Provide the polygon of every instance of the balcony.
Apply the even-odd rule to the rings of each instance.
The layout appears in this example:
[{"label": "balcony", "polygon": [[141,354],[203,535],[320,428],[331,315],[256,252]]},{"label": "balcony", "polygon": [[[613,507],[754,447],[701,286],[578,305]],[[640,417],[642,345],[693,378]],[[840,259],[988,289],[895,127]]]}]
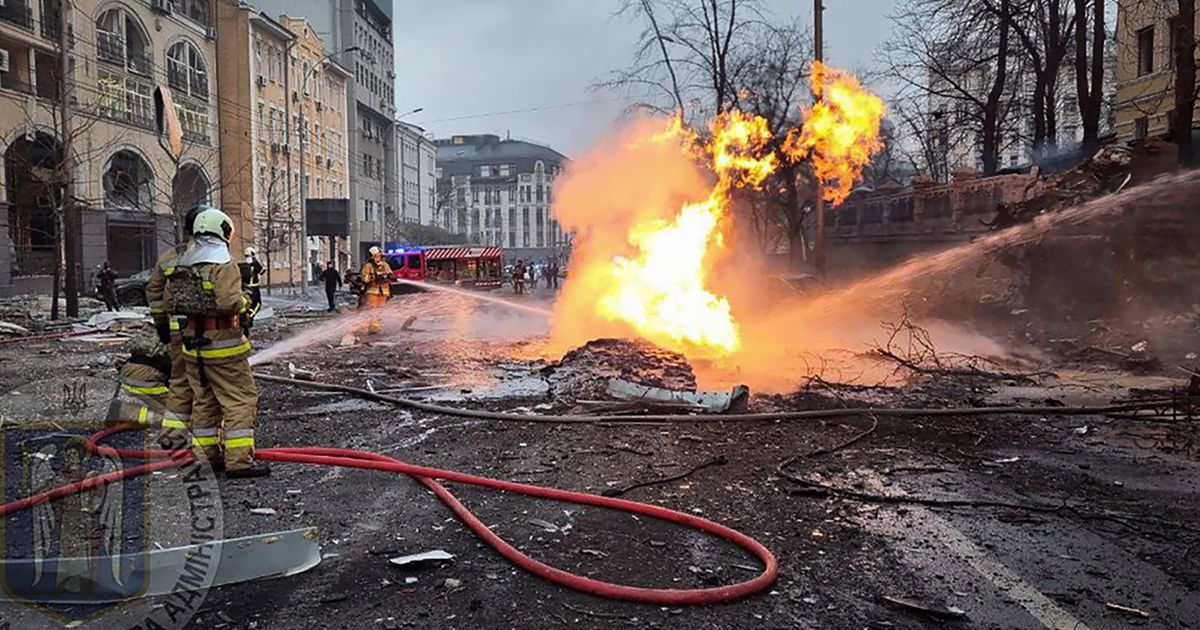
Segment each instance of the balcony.
[{"label": "balcony", "polygon": [[18,3],[6,4],[0,7],[0,21],[2,21],[14,24],[26,30],[32,31],[32,11],[28,6]]}]

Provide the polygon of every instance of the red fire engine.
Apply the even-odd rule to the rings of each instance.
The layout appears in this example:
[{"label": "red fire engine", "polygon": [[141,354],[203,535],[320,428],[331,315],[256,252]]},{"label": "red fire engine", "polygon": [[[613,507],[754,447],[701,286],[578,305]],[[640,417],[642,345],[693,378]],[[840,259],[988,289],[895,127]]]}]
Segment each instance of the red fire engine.
[{"label": "red fire engine", "polygon": [[406,280],[437,283],[484,289],[499,288],[503,279],[503,257],[501,249],[496,247],[444,246],[428,247],[407,247],[388,250],[387,259],[397,280]]}]

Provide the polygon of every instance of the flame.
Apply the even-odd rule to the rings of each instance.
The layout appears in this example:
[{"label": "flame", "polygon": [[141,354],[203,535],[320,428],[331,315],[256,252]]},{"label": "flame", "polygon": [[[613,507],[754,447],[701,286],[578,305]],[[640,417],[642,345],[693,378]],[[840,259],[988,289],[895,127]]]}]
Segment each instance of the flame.
[{"label": "flame", "polygon": [[846,72],[815,61],[812,67],[812,82],[814,94],[818,99],[814,106],[805,110],[805,120],[801,129],[789,132],[782,151],[795,161],[810,156],[815,174],[822,185],[825,200],[837,205],[845,201],[874,154],[883,147],[879,135],[881,121],[886,111],[883,101],[877,96],[863,89],[857,78]]},{"label": "flame", "polygon": [[570,164],[556,185],[553,213],[564,230],[573,234],[573,249],[564,291],[556,303],[551,345],[556,350],[604,336],[639,337],[697,359],[755,361],[760,349],[747,347],[746,337],[764,338],[750,327],[756,325],[744,275],[755,252],[738,250],[738,256],[729,256],[732,234],[731,197],[736,188],[762,188],[784,159],[797,160],[809,155],[830,199],[843,200],[880,143],[877,139],[883,103],[862,89],[852,76],[818,66],[818,88],[825,99],[809,111],[805,128],[786,133],[783,154],[770,150],[780,138],[762,118],[734,110],[716,116],[703,137],[678,118],[636,120],[620,137],[604,139],[596,149]]}]

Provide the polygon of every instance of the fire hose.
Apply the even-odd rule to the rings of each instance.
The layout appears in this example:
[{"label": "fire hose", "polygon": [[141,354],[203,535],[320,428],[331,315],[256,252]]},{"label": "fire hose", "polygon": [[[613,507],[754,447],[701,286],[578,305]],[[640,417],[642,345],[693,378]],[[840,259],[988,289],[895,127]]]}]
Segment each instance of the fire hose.
[{"label": "fire hose", "polygon": [[[355,468],[405,474],[419,481],[435,494],[473,532],[513,564],[553,583],[600,597],[660,605],[697,605],[732,601],[764,590],[776,580],[778,568],[774,555],[758,541],[736,530],[706,519],[658,506],[615,498],[500,480],[411,464],[384,455],[347,449],[314,447],[286,447],[256,450],[256,457],[263,460]],[[663,589],[636,587],[597,580],[553,567],[530,557],[493,532],[439,481],[457,482],[539,498],[612,509],[647,516],[714,535],[741,547],[758,558],[765,568],[753,579],[729,585],[698,589]],[[107,428],[90,437],[86,444],[93,453],[145,460],[146,463],[93,477],[11,502],[0,506],[0,518],[39,504],[154,471],[188,465],[195,461],[190,451],[120,449],[104,445],[103,441],[110,436],[136,427],[129,425]]]}]

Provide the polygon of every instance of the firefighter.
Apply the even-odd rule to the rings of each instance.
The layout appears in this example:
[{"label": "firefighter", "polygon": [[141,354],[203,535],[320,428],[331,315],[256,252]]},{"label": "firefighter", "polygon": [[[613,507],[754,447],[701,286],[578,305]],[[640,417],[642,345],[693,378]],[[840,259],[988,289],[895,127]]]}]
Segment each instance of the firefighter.
[{"label": "firefighter", "polygon": [[164,293],[167,275],[174,272],[176,262],[191,242],[191,235],[196,215],[205,206],[195,206],[185,214],[183,220],[184,243],[167,251],[156,261],[146,285],[146,293],[150,314],[154,322],[159,341],[167,346],[171,365],[167,393],[165,397],[165,415],[159,440],[160,445],[171,450],[184,449],[188,444],[188,436],[193,408],[193,395],[187,376],[182,350],[182,337],[181,332],[184,318],[167,314],[164,303]]},{"label": "firefighter", "polygon": [[[380,247],[374,246],[369,249],[370,259],[363,264],[360,273],[362,285],[362,292],[359,297],[358,310],[364,311],[381,309],[386,303],[390,294],[390,284],[393,278],[392,270],[384,259]],[[381,330],[381,322],[377,314],[367,315],[362,327],[363,331],[369,334],[378,334]]]},{"label": "firefighter", "polygon": [[171,377],[172,361],[168,347],[157,338],[149,335],[140,335],[131,339],[129,344],[130,356],[121,366],[118,373],[118,387],[109,407],[106,422],[110,424],[130,423],[148,427],[161,427],[168,419],[165,413],[165,401],[169,390],[168,383]]},{"label": "firefighter", "polygon": [[250,346],[238,318],[249,310],[252,298],[243,292],[239,268],[232,262],[228,245],[234,228],[231,219],[217,208],[206,207],[195,215],[192,243],[179,259],[175,272],[168,277],[166,290],[168,311],[188,314],[183,333],[183,350],[188,380],[194,394],[194,414],[192,418],[192,445],[219,468],[223,466],[229,479],[267,476],[270,472],[268,465],[254,460],[254,427],[257,408],[257,390],[249,365]]},{"label": "firefighter", "polygon": [[244,260],[238,265],[242,280],[243,291],[250,295],[251,305],[242,321],[245,332],[249,334],[251,323],[261,308],[262,301],[261,294],[261,278],[264,268],[257,258],[256,248],[247,246],[244,251]]}]

